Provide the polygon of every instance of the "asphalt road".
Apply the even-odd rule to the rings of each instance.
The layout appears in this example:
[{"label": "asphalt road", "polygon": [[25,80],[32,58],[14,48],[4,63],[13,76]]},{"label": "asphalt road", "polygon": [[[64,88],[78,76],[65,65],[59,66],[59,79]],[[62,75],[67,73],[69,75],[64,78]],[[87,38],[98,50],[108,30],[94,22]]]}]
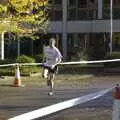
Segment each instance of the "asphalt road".
[{"label": "asphalt road", "polygon": [[[72,86],[72,87],[68,84],[69,85],[56,86],[55,90],[55,94],[52,96],[48,96],[48,88],[45,86],[36,86],[16,87],[6,86],[1,85],[0,88],[0,120],[6,120],[9,118],[34,110],[39,109],[46,106],[61,102],[67,100],[85,95],[99,91],[103,89],[112,87],[116,82],[114,79],[116,79],[115,76],[113,80],[112,77],[99,77],[95,80],[99,82],[94,82],[94,87],[89,87],[91,88],[84,89],[78,86]],[[59,112],[56,114],[51,115],[53,116],[47,116],[46,118],[42,118],[42,119],[53,120],[88,120],[89,117],[89,120],[107,120],[107,119],[111,118],[112,114],[111,115],[112,110],[113,100],[112,96],[112,92],[109,92],[109,93],[96,100],[94,100],[84,104],[76,106],[76,107],[69,109],[65,111]],[[104,81],[109,78],[112,80],[107,81]],[[84,119],[84,116],[88,116],[88,118]],[[119,76],[117,76],[117,80],[118,78],[119,80]],[[102,116],[102,117],[101,119],[99,116]],[[96,119],[92,119],[95,118],[96,116]],[[81,118],[78,117],[81,116]],[[105,116],[104,119],[103,116]],[[115,83],[112,82],[114,81]],[[91,119],[90,118],[91,115]]]},{"label": "asphalt road", "polygon": [[[30,87],[19,88],[1,87],[0,88],[0,93],[1,97],[0,102],[0,120],[4,120],[20,114],[21,114],[37,109],[41,109],[39,108],[43,107],[57,103],[67,100],[77,97],[85,95],[91,93],[93,93],[100,90],[101,89],[94,89],[86,90],[75,88],[56,88],[55,94],[52,96],[48,96],[47,93],[47,88],[32,87],[28,86]],[[109,93],[97,100],[94,100],[85,104],[80,105],[75,107],[75,111],[76,109],[95,108],[107,108],[107,109],[112,107],[112,97],[111,93]],[[73,109],[74,111],[74,108]]]}]

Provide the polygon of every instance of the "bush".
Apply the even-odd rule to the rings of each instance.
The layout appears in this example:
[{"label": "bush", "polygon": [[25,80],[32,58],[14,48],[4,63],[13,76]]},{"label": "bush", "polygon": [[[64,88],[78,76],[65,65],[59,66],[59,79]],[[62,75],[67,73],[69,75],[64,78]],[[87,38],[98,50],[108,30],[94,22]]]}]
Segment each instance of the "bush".
[{"label": "bush", "polygon": [[[111,56],[110,53],[107,53],[106,57],[104,58],[109,59],[120,59],[120,52],[112,52]],[[120,61],[115,62],[105,63],[104,62],[104,66],[107,67],[120,67]]]},{"label": "bush", "polygon": [[[13,66],[9,67],[10,66],[6,67],[0,67],[0,73],[1,77],[3,75],[7,76],[16,74],[14,72],[14,67]],[[9,59],[3,59],[5,60],[0,60],[0,65],[6,64],[10,64],[15,63],[15,60]]]},{"label": "bush", "polygon": [[120,59],[120,52],[112,52],[111,56],[108,52],[107,54],[107,58],[110,59]]},{"label": "bush", "polygon": [[[31,73],[35,73],[41,71],[39,70],[41,69],[36,66],[21,66],[20,69],[22,75],[30,75]],[[16,62],[19,63],[35,63],[35,59],[24,55],[17,57]]]},{"label": "bush", "polygon": [[[6,64],[17,63],[15,62],[20,63],[31,63],[36,61],[32,58],[24,55],[21,55],[23,56],[19,56],[16,60],[7,59],[3,60],[0,60],[0,64]],[[23,75],[29,75],[33,73],[41,72],[41,71],[40,67],[34,66],[20,66],[20,74]],[[5,68],[1,67],[0,68],[0,75],[11,76],[15,75],[15,66],[10,66],[12,67],[3,67]]]},{"label": "bush", "polygon": [[76,65],[65,65],[59,66],[59,73],[62,74],[90,74],[88,73],[93,74],[98,74],[102,72],[103,72],[104,65],[100,64],[78,64]]},{"label": "bush", "polygon": [[0,68],[0,75],[3,76],[14,76],[15,74],[15,68],[13,67],[3,67],[5,68]]},{"label": "bush", "polygon": [[15,60],[7,59],[3,59],[5,60],[0,60],[0,65],[5,64],[10,64],[15,63]]},{"label": "bush", "polygon": [[38,63],[43,61],[43,54],[38,54],[40,55],[36,55],[35,58],[36,62],[38,62]]},{"label": "bush", "polygon": [[35,61],[36,60],[32,58],[24,55],[20,56],[18,56],[16,60],[17,63],[34,63]]}]

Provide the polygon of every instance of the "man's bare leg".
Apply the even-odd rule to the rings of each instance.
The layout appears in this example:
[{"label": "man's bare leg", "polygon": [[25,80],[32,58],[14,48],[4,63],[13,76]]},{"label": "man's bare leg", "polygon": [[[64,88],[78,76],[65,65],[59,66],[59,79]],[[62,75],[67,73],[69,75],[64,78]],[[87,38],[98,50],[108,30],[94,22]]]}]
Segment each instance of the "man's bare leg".
[{"label": "man's bare leg", "polygon": [[43,69],[42,75],[44,78],[48,78],[48,69]]},{"label": "man's bare leg", "polygon": [[52,92],[54,88],[54,84],[55,74],[53,73],[51,73],[51,81],[50,79],[51,83],[51,90]]},{"label": "man's bare leg", "polygon": [[53,88],[54,90],[54,84],[55,74],[54,73],[50,73],[49,76],[50,77],[49,82],[50,90],[49,95],[53,95],[53,90],[54,92]]},{"label": "man's bare leg", "polygon": [[50,73],[48,72],[47,82],[47,86],[50,86],[51,82],[50,84],[50,78],[51,80],[50,75]]}]

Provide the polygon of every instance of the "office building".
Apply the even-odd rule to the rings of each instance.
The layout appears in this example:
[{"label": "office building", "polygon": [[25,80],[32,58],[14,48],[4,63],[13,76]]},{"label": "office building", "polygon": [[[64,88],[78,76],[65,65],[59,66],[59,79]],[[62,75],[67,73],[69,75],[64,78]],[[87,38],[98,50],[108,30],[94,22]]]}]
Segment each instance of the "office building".
[{"label": "office building", "polygon": [[[50,10],[49,14],[51,23],[50,26],[49,34],[51,34],[56,35],[59,40],[59,46],[63,54],[64,58],[69,60],[72,57],[76,55],[77,56],[81,56],[78,54],[82,54],[82,51],[88,50],[89,54],[93,54],[94,53],[93,57],[100,59],[100,55],[101,53],[101,58],[104,57],[106,51],[113,50],[111,51],[118,49],[120,46],[117,39],[115,42],[118,45],[111,44],[110,34],[111,32],[111,26],[112,28],[112,32],[114,33],[118,33],[119,35],[120,29],[120,1],[118,0],[113,0],[113,4],[110,8],[110,4],[112,0],[49,0],[51,10]],[[113,7],[112,10],[112,16],[111,16],[110,11],[111,11],[111,7]],[[112,23],[112,27],[111,24],[111,17],[112,17]]]}]

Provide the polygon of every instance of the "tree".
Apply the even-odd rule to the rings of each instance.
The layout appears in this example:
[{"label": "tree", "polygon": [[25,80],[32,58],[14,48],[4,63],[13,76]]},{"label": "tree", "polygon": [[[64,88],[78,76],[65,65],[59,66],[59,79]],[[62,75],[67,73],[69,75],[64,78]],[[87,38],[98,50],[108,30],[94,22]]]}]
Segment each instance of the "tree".
[{"label": "tree", "polygon": [[1,59],[4,59],[4,33],[7,32],[13,32],[18,34],[19,32],[19,35],[28,34],[32,34],[32,33],[37,31],[41,32],[45,32],[46,31],[48,27],[48,22],[49,24],[47,17],[48,19],[47,11],[48,1],[46,0],[1,0],[0,3],[0,24],[1,42]]}]

